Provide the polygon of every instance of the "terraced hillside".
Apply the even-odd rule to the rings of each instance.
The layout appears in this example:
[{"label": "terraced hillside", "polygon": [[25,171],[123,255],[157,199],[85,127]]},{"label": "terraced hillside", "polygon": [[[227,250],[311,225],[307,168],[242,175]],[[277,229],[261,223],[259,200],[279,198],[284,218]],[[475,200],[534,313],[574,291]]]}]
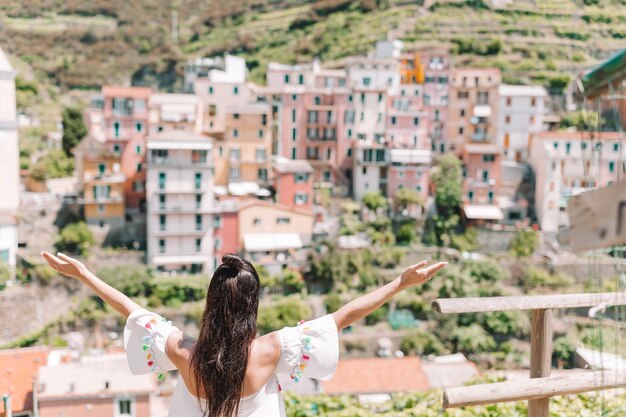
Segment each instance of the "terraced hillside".
[{"label": "terraced hillside", "polygon": [[253,81],[262,82],[267,63],[271,60],[292,63],[309,60],[316,55],[329,62],[350,55],[367,53],[376,41],[391,36],[404,39],[409,47],[436,44],[449,46],[456,55],[458,65],[495,65],[502,68],[508,82],[536,81],[558,89],[564,84],[563,73],[574,74],[626,45],[626,8],[624,0],[581,0],[491,1],[481,0],[429,2],[397,0],[323,0],[319,1],[259,0],[234,0],[226,4],[196,0],[79,1],[42,0],[38,2],[10,0],[1,3],[2,25],[0,44],[32,66],[37,76],[63,88],[95,88],[105,82],[123,82],[130,79],[136,83],[151,84],[167,90],[177,90],[183,63],[187,58],[229,52],[247,57]]}]

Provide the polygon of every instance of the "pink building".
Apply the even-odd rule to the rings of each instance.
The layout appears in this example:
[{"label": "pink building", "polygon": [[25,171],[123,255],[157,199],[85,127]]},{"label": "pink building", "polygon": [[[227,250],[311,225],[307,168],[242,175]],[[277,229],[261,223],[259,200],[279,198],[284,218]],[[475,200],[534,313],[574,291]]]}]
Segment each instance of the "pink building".
[{"label": "pink building", "polygon": [[432,149],[440,152],[444,152],[444,148],[441,144],[445,139],[447,109],[449,98],[449,82],[450,78],[451,62],[448,50],[441,48],[428,48],[417,51],[424,69],[423,100],[424,107],[429,116],[429,128],[432,141]]},{"label": "pink building", "polygon": [[493,144],[468,144],[463,147],[464,175],[465,179],[464,184],[464,202],[471,204],[495,204],[498,190],[500,185],[501,169],[501,161],[499,148]]},{"label": "pink building", "polygon": [[214,270],[221,263],[221,259],[224,254],[231,253],[239,253],[241,249],[239,239],[239,223],[238,219],[239,201],[234,199],[220,202],[217,206],[217,212],[214,216],[213,232],[214,248]]},{"label": "pink building", "polygon": [[291,160],[283,157],[279,157],[274,160],[276,203],[287,206],[296,206],[305,209],[312,209],[313,203],[313,180],[312,175],[314,171],[311,165],[305,160]]},{"label": "pink building", "polygon": [[430,131],[430,120],[429,115],[422,101],[423,91],[423,86],[416,84],[405,84],[400,86],[400,88],[398,92],[389,96],[387,100],[387,110],[386,115],[385,138],[393,147],[400,148],[423,149],[431,150]]},{"label": "pink building", "polygon": [[390,149],[390,164],[387,175],[387,196],[393,198],[398,190],[402,188],[411,188],[416,190],[422,197],[425,201],[429,194],[431,155],[430,149]]}]

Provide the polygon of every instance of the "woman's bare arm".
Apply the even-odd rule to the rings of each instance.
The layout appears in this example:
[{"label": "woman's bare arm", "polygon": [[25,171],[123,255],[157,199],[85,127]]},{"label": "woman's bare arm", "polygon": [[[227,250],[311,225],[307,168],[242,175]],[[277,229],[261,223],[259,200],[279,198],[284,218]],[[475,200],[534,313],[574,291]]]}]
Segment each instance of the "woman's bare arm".
[{"label": "woman's bare arm", "polygon": [[134,311],[142,308],[127,296],[109,285],[100,279],[87,269],[86,266],[77,260],[60,253],[56,256],[44,251],[42,255],[53,269],[66,276],[74,278],[82,282],[91,288],[100,298],[126,318]]},{"label": "woman's bare arm", "polygon": [[448,264],[445,262],[439,262],[426,267],[428,261],[423,261],[409,267],[398,277],[391,282],[371,292],[348,303],[332,314],[337,326],[338,331],[362,319],[377,309],[388,301],[395,295],[402,290],[411,286],[420,285],[430,280],[435,274],[439,270]]}]

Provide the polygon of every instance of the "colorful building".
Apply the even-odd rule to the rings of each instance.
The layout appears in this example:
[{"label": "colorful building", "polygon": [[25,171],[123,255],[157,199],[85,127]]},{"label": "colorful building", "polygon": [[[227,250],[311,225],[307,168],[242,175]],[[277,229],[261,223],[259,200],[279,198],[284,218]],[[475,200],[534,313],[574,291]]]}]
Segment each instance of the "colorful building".
[{"label": "colorful building", "polygon": [[463,151],[463,145],[473,143],[496,143],[498,108],[499,103],[498,91],[501,81],[500,69],[495,68],[454,68],[452,72],[452,79],[449,89],[449,101],[446,125],[446,132],[444,146],[439,150],[445,152],[452,152],[460,156]]},{"label": "colorful building", "polygon": [[533,135],[545,130],[543,119],[546,111],[546,100],[548,96],[547,91],[541,86],[504,85],[499,86],[498,93],[499,97],[497,143],[502,152],[504,159],[520,162],[528,159],[531,139]]},{"label": "colorful building", "polygon": [[284,206],[292,206],[310,210],[313,206],[313,179],[312,175],[314,171],[311,165],[305,160],[292,160],[282,157],[276,157],[273,162],[275,198],[277,203]]},{"label": "colorful building", "polygon": [[125,206],[124,202],[126,178],[122,170],[121,156],[110,151],[106,143],[92,134],[88,134],[74,149],[75,162],[78,179],[77,183],[80,196],[79,201],[82,207],[86,224],[115,227],[123,226],[125,222]]},{"label": "colorful building", "polygon": [[7,57],[0,47],[0,99],[0,178],[3,178],[0,182],[0,219],[0,262],[15,267],[18,243],[17,232],[17,214],[20,203],[20,179],[18,133],[16,106],[15,73]]},{"label": "colorful building", "polygon": [[[50,349],[45,346],[39,346],[35,347],[0,350],[0,393],[9,397],[13,416],[17,417],[32,416],[34,406],[33,399],[33,388],[36,388],[37,378],[40,367],[45,366],[47,362]],[[7,410],[2,410],[5,417]]]},{"label": "colorful building", "polygon": [[463,146],[462,157],[464,164],[464,179],[463,190],[464,214],[468,220],[479,223],[487,221],[501,221],[504,217],[497,200],[501,178],[501,154],[497,145],[486,143],[472,143]]},{"label": "colorful building", "polygon": [[148,204],[147,227],[147,255],[148,263],[163,271],[169,271],[199,273],[210,273],[213,269],[213,222],[214,204],[212,162],[212,139],[192,131],[178,130],[168,130],[148,137],[147,198]]}]

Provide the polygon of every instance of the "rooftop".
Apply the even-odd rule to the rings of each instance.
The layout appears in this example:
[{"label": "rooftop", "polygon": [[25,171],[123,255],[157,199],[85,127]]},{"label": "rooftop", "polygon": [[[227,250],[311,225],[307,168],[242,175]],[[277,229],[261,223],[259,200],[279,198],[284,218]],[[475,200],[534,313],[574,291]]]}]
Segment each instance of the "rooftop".
[{"label": "rooftop", "polygon": [[539,139],[557,140],[561,139],[580,140],[588,140],[592,139],[599,140],[619,140],[623,139],[619,132],[604,132],[582,131],[548,131],[544,132],[536,133],[535,137]]},{"label": "rooftop", "polygon": [[306,160],[293,160],[283,157],[278,157],[273,160],[275,170],[280,173],[310,173],[314,172],[314,170],[310,163]]},{"label": "rooftop", "polygon": [[340,361],[335,374],[331,380],[323,383],[324,392],[330,394],[367,394],[422,390],[429,388],[428,380],[422,369],[422,360],[415,355],[402,358],[380,358],[346,359]]},{"label": "rooftop", "polygon": [[270,112],[271,106],[267,103],[249,103],[247,104],[242,104],[234,106],[230,106],[225,109],[226,113],[233,114],[235,113],[240,114],[264,114]]},{"label": "rooftop", "polygon": [[501,152],[496,144],[490,144],[464,144],[464,151],[470,154],[498,154]]},{"label": "rooftop", "polygon": [[148,149],[212,149],[212,140],[210,137],[198,134],[191,130],[169,129],[150,136],[147,139],[147,145]]},{"label": "rooftop", "polygon": [[147,87],[143,87],[109,86],[106,85],[102,87],[102,95],[106,97],[118,97],[140,99],[148,99],[152,93],[152,89]]},{"label": "rooftop", "polygon": [[501,84],[498,91],[500,96],[522,96],[543,97],[547,96],[547,92],[545,88],[535,85],[509,85]]},{"label": "rooftop", "polygon": [[14,412],[32,409],[32,393],[33,381],[36,379],[39,368],[46,365],[49,351],[48,347],[30,347],[5,350],[0,350],[0,395],[7,394],[11,396],[12,409]]},{"label": "rooftop", "polygon": [[247,252],[258,252],[275,251],[293,249],[299,249],[303,247],[303,242],[298,233],[244,233],[243,235],[244,247]]}]

